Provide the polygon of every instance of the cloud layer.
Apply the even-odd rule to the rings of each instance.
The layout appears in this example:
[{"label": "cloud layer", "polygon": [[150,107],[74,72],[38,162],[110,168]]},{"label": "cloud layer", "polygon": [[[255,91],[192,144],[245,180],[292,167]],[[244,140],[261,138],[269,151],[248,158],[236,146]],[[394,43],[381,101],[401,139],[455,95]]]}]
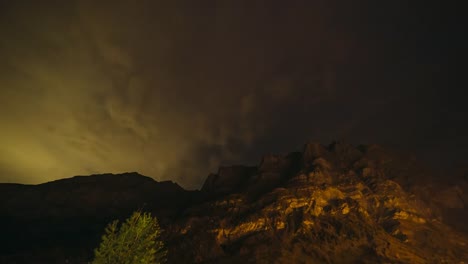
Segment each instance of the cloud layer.
[{"label": "cloud layer", "polygon": [[[94,1],[39,3],[31,2],[4,4],[0,24],[1,36],[0,43],[0,123],[0,181],[5,182],[37,183],[74,175],[109,172],[138,171],[159,180],[172,179],[189,188],[198,188],[207,174],[222,164],[246,162],[255,163],[263,152],[288,151],[310,139],[325,142],[335,139],[345,139],[355,142],[406,143],[414,138],[410,133],[418,133],[432,125],[433,116],[418,107],[429,107],[439,93],[421,76],[432,70],[426,66],[415,68],[418,58],[403,59],[405,50],[385,43],[394,31],[388,28],[384,39],[368,24],[374,11],[323,1],[285,6],[279,1],[238,2],[208,1],[203,7],[190,1],[171,1],[167,4],[141,0],[136,4],[118,0],[111,5]],[[388,111],[398,104],[401,108]],[[394,23],[390,16],[385,22]]]}]

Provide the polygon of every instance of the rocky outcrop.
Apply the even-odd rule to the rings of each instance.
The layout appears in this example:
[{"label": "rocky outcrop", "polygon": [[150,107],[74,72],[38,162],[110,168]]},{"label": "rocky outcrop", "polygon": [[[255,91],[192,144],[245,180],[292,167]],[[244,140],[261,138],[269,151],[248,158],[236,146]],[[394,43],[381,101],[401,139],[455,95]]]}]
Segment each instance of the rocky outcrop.
[{"label": "rocky outcrop", "polygon": [[256,167],[239,166],[231,166],[229,167],[220,167],[217,174],[210,174],[207,178],[201,190],[206,193],[215,194],[226,194],[235,192],[240,191],[240,188],[243,187],[250,177],[255,174]]},{"label": "rocky outcrop", "polygon": [[311,166],[315,159],[320,158],[330,159],[331,154],[325,147],[318,143],[307,143],[304,148],[303,153],[303,166],[304,168],[308,168]]},{"label": "rocky outcrop", "polygon": [[82,263],[89,260],[105,225],[112,219],[126,217],[134,210],[141,208],[158,216],[164,230],[163,237],[169,249],[168,263],[468,263],[468,237],[462,226],[468,221],[466,214],[466,180],[456,181],[446,185],[432,184],[427,179],[420,182],[422,170],[407,159],[397,156],[376,145],[355,147],[336,141],[328,146],[312,143],[306,144],[302,152],[296,152],[285,155],[265,155],[257,167],[237,166],[223,167],[206,179],[201,191],[185,191],[173,182],[158,182],[135,173],[81,176],[38,185],[0,184],[0,225],[5,229],[0,238],[2,245],[0,263],[32,262],[37,263]]},{"label": "rocky outcrop", "polygon": [[263,157],[258,169],[257,173],[250,178],[244,192],[250,196],[255,197],[273,189],[274,188],[282,185],[288,178],[291,174],[295,174],[301,167],[301,153],[296,152],[285,155],[267,155]]},{"label": "rocky outcrop", "polygon": [[[276,183],[269,188],[265,188],[252,199],[247,188],[239,192],[228,194],[192,207],[186,211],[184,217],[170,227],[167,239],[171,253],[170,263],[185,263],[189,262],[204,263],[322,263],[463,263],[468,260],[467,235],[448,225],[446,215],[420,193],[412,192],[420,183],[410,180],[416,168],[376,145],[355,147],[337,142],[326,147],[319,144],[306,144],[303,152],[292,160],[298,160],[299,168],[292,169],[284,156],[271,155],[264,157],[256,173],[250,177],[248,186],[256,185],[254,179],[268,178],[261,185],[271,182]],[[452,187],[438,190],[449,206],[464,206],[452,194],[461,187]]]}]

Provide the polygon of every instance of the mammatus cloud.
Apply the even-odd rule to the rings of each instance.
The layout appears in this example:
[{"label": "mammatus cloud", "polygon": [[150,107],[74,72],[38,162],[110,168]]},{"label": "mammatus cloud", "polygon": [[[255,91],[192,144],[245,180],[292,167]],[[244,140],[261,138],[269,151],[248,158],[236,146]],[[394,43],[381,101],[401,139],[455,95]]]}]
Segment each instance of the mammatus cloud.
[{"label": "mammatus cloud", "polygon": [[[368,113],[375,113],[399,99],[386,92],[376,92],[375,83],[363,80],[374,73],[376,48],[363,32],[349,31],[352,21],[340,21],[341,14],[330,5],[318,2],[305,6],[292,4],[285,9],[276,4],[243,6],[238,2],[212,3],[202,8],[188,1],[172,1],[164,4],[153,1],[141,1],[130,5],[124,1],[117,1],[111,5],[94,1],[79,1],[49,4],[32,2],[7,4],[0,22],[0,88],[0,146],[0,182],[37,183],[79,174],[136,171],[159,180],[172,179],[189,188],[198,188],[208,173],[224,163],[257,162],[262,152],[291,150],[291,146],[298,146],[308,139],[325,141],[360,134],[362,122],[374,118]],[[368,125],[366,132],[387,135]]]}]

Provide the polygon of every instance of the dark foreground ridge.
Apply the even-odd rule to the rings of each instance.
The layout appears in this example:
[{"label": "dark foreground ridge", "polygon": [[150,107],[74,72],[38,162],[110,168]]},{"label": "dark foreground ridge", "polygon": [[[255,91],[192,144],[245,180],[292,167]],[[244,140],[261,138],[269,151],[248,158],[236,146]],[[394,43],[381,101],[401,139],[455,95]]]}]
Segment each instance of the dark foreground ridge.
[{"label": "dark foreground ridge", "polygon": [[0,263],[85,263],[89,261],[107,223],[114,219],[124,219],[137,209],[151,212],[158,217],[164,230],[163,238],[169,248],[168,263],[468,263],[468,238],[467,221],[468,182],[466,177],[455,178],[449,183],[436,179],[410,159],[389,152],[376,145],[354,147],[348,144],[336,142],[328,146],[312,143],[305,145],[303,151],[282,155],[266,155],[257,167],[237,166],[223,167],[215,174],[209,175],[200,191],[187,191],[171,181],[159,182],[136,173],[78,176],[37,185],[0,184],[0,227],[2,231],[0,238]]}]

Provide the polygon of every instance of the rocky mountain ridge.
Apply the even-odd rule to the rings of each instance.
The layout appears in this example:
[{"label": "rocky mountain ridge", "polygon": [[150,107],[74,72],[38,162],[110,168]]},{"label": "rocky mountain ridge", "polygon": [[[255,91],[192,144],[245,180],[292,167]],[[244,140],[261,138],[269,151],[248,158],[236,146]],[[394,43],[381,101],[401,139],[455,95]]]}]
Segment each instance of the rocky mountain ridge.
[{"label": "rocky mountain ridge", "polygon": [[303,151],[282,155],[266,155],[257,167],[241,166],[221,167],[217,173],[209,175],[200,191],[186,191],[173,182],[158,182],[135,173],[116,175],[110,174],[71,178],[33,186],[0,183],[0,209],[3,215],[0,224],[5,231],[1,239],[2,247],[0,262],[10,263],[48,263],[61,262],[84,263],[90,259],[106,223],[115,218],[124,218],[133,210],[142,208],[158,216],[164,229],[164,238],[169,250],[169,263],[420,263],[468,263],[468,233],[463,224],[468,221],[466,209],[468,195],[466,178],[446,186],[432,184],[425,171],[406,157],[400,157],[376,145],[355,147],[341,142],[335,142],[328,146],[315,143],[306,144]]}]

